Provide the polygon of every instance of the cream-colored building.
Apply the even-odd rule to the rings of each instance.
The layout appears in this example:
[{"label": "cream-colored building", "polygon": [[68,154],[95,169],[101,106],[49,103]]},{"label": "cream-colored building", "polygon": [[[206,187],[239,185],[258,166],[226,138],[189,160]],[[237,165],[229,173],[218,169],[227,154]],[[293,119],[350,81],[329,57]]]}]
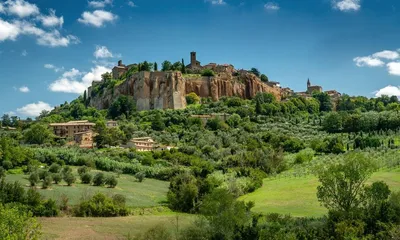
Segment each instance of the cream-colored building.
[{"label": "cream-colored building", "polygon": [[155,144],[154,140],[150,137],[143,137],[141,138],[134,138],[130,140],[127,144],[127,147],[132,148],[132,147],[136,148],[137,151],[152,151],[154,148],[154,144]]},{"label": "cream-colored building", "polygon": [[80,148],[93,148],[94,143],[93,140],[94,135],[92,130],[88,130],[90,131],[75,133],[74,135],[74,139],[76,144],[79,145]]},{"label": "cream-colored building", "polygon": [[80,133],[85,132],[92,130],[95,125],[94,123],[90,123],[89,121],[85,120],[81,121],[72,121],[65,123],[54,123],[49,125],[53,128],[53,130],[54,134],[59,137],[64,138],[69,138],[73,139],[74,138],[76,133]]},{"label": "cream-colored building", "polygon": [[117,121],[113,121],[111,120],[106,122],[106,126],[109,128],[117,127],[118,125]]}]

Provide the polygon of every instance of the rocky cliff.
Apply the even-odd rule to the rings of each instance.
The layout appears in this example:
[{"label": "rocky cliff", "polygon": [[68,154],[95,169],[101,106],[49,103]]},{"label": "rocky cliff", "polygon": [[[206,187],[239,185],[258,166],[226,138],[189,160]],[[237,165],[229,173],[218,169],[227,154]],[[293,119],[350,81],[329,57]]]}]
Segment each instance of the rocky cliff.
[{"label": "rocky cliff", "polygon": [[[259,92],[266,92],[274,94],[277,99],[280,100],[280,88],[276,86],[270,86],[260,81],[255,75],[245,72],[243,72],[234,76],[230,73],[220,73],[213,77],[205,77],[189,75],[185,77],[179,72],[140,72],[133,75],[121,84],[112,89],[108,89],[91,97],[89,104],[99,109],[107,109],[118,96],[123,95],[133,96],[137,104],[137,110],[162,109],[181,109],[186,107],[186,101],[185,96],[189,93],[194,92],[201,97],[210,97],[216,102],[221,96],[237,96],[246,99],[251,99]],[[89,89],[89,97],[91,94],[91,89]]]}]

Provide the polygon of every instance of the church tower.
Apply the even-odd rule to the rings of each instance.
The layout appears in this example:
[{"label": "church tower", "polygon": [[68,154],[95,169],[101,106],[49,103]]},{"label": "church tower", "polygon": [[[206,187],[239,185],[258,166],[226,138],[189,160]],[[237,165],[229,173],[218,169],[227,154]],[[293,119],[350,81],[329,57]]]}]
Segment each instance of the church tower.
[{"label": "church tower", "polygon": [[308,78],[307,85],[307,90],[311,85],[311,83],[309,79]]}]

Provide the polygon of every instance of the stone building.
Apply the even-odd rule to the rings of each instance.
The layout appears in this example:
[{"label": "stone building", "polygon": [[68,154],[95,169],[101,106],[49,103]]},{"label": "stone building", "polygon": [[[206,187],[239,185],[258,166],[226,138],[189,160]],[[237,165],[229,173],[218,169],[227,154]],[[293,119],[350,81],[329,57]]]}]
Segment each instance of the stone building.
[{"label": "stone building", "polygon": [[78,133],[86,132],[90,130],[92,130],[95,125],[94,123],[90,123],[89,121],[85,120],[83,121],[72,121],[65,123],[54,123],[50,124],[50,128],[51,126],[55,135],[61,138],[67,138],[73,139],[75,138],[75,134]]},{"label": "stone building", "polygon": [[113,121],[111,120],[106,122],[106,127],[111,128],[119,126],[118,125],[117,121]]},{"label": "stone building", "polygon": [[315,92],[319,93],[323,91],[321,86],[315,85],[316,86],[312,86],[310,81],[308,78],[307,85],[307,93],[310,94],[314,93]]},{"label": "stone building", "polygon": [[75,133],[74,136],[75,143],[81,148],[93,148],[94,143],[93,140],[94,134],[92,130],[87,130],[89,131]]},{"label": "stone building", "polygon": [[130,148],[134,147],[138,151],[152,151],[154,148],[155,141],[150,137],[142,137],[140,138],[134,138],[129,141],[126,146]]},{"label": "stone building", "polygon": [[190,55],[190,60],[191,58],[190,64],[186,66],[186,68],[194,70],[201,69],[202,69],[201,63],[197,60],[197,53],[195,52],[191,52]]},{"label": "stone building", "polygon": [[122,60],[119,60],[118,63],[119,64],[112,69],[112,73],[113,79],[119,79],[122,75],[128,71],[128,67],[122,63]]}]

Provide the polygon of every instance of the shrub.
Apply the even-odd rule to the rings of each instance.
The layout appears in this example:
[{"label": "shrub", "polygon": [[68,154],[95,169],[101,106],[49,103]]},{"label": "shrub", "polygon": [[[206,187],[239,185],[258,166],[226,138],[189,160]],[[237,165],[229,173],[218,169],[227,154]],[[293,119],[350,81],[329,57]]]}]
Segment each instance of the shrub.
[{"label": "shrub", "polygon": [[91,169],[86,166],[81,166],[83,167],[79,167],[78,170],[77,169],[79,175],[82,176],[84,174],[89,172],[90,170]]},{"label": "shrub", "polygon": [[91,174],[87,172],[88,173],[85,173],[81,175],[80,174],[81,182],[84,184],[89,184],[91,183],[93,178],[92,174]]},{"label": "shrub", "polygon": [[36,185],[39,181],[39,174],[36,172],[34,172],[30,174],[29,179],[30,184],[33,188],[34,185],[35,187]]},{"label": "shrub", "polygon": [[96,174],[93,179],[93,185],[96,186],[102,186],[105,182],[105,177],[104,173],[100,172]]},{"label": "shrub", "polygon": [[71,186],[76,180],[75,176],[71,173],[66,174],[64,177],[64,181],[68,184],[66,185]]},{"label": "shrub", "polygon": [[71,173],[72,173],[72,168],[69,166],[64,166],[61,171],[61,173],[64,179],[65,177],[66,176]]},{"label": "shrub", "polygon": [[201,73],[201,76],[206,76],[210,77],[215,76],[215,74],[212,70],[208,69],[204,69]]},{"label": "shrub", "polygon": [[49,176],[50,174],[47,170],[43,169],[39,169],[38,172],[39,178],[40,180],[44,180],[46,176]]},{"label": "shrub", "polygon": [[3,161],[2,165],[4,169],[8,170],[13,168],[13,165],[11,161],[7,160],[5,161]]},{"label": "shrub", "polygon": [[196,93],[192,92],[187,95],[186,96],[186,101],[188,105],[192,104],[196,104],[200,102],[200,98],[199,97]]},{"label": "shrub", "polygon": [[42,186],[43,189],[47,189],[48,187],[52,185],[52,181],[53,181],[52,177],[49,175],[47,176],[43,179]]},{"label": "shrub", "polygon": [[143,172],[139,172],[135,174],[135,178],[140,182],[143,182],[144,178],[145,180],[146,174]]},{"label": "shrub", "polygon": [[111,188],[115,188],[118,183],[118,181],[114,175],[112,175],[108,176],[105,180],[105,183]]},{"label": "shrub", "polygon": [[52,173],[59,173],[61,169],[61,166],[59,164],[55,163],[53,163],[49,168],[49,172]]},{"label": "shrub", "polygon": [[124,204],[121,204],[121,202],[117,202],[113,199],[107,196],[102,193],[98,193],[87,201],[83,201],[75,207],[74,212],[75,216],[80,217],[110,217],[125,216],[129,214],[129,211]]},{"label": "shrub", "polygon": [[6,170],[2,167],[0,165],[0,179],[6,176]]},{"label": "shrub", "polygon": [[311,161],[313,158],[315,153],[314,150],[310,149],[311,148],[307,148],[303,150],[296,154],[295,160],[295,164],[300,164],[302,163]]},{"label": "shrub", "polygon": [[61,182],[62,178],[62,175],[59,173],[53,173],[52,176],[52,178],[55,184],[59,184],[57,183]]}]

